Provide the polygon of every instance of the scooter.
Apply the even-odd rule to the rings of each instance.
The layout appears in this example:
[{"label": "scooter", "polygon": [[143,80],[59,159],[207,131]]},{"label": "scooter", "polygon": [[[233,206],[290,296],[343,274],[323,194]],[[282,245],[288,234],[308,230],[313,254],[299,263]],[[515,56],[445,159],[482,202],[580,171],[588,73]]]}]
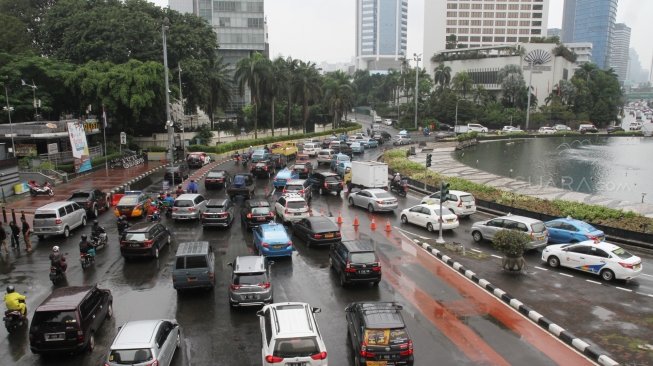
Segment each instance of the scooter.
[{"label": "scooter", "polygon": [[95,249],[91,248],[92,249],[88,249],[87,253],[81,253],[80,251],[80,262],[83,269],[85,269],[95,262]]},{"label": "scooter", "polygon": [[161,216],[158,208],[151,213],[153,214],[148,214],[146,218],[146,221],[151,222],[157,222],[161,221]]},{"label": "scooter", "polygon": [[44,195],[46,195],[53,196],[54,194],[52,187],[49,182],[47,182],[42,186],[41,186],[35,183],[31,183],[29,184],[29,188],[31,196]]},{"label": "scooter", "polygon": [[104,248],[108,242],[108,235],[105,233],[100,233],[99,236],[95,236],[91,235],[91,244],[95,249],[96,251]]},{"label": "scooter", "polygon": [[407,180],[403,179],[398,183],[392,182],[390,186],[391,191],[392,191],[396,192],[399,196],[404,197],[408,196],[407,195],[408,189],[408,184]]},{"label": "scooter", "polygon": [[65,278],[65,272],[60,269],[60,267],[52,266],[51,265],[49,277],[53,284],[54,285],[58,284],[57,283]]},{"label": "scooter", "polygon": [[[3,320],[8,333],[11,333],[20,327],[27,324],[27,317],[22,315],[22,313],[18,310],[6,310],[4,314]],[[18,302],[24,303],[23,299]]]}]

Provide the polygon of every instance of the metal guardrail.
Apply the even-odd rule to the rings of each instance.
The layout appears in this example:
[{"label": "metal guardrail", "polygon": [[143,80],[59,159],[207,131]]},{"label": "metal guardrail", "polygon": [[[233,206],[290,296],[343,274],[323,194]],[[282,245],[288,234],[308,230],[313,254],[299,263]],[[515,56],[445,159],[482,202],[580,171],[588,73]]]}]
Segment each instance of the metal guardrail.
[{"label": "metal guardrail", "polygon": [[[44,161],[49,161],[55,164],[64,164],[73,162],[74,160],[72,153],[72,151],[65,151],[52,154],[39,154],[39,158]],[[103,156],[103,146],[101,145],[89,147],[89,153],[91,158]]]}]

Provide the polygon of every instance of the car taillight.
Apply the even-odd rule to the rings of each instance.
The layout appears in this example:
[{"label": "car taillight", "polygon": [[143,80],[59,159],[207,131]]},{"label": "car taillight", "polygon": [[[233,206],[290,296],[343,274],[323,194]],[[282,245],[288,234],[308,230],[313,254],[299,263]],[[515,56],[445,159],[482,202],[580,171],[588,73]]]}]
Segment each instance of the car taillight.
[{"label": "car taillight", "polygon": [[248,219],[251,219],[252,218],[252,214],[250,213],[248,213],[247,216]]},{"label": "car taillight", "polygon": [[305,193],[305,189],[304,191],[303,189],[299,191],[299,194],[303,195]]},{"label": "car taillight", "polygon": [[59,225],[57,224],[62,224],[62,219],[56,219],[55,222],[55,224]]},{"label": "car taillight", "polygon": [[285,194],[287,191],[285,187],[282,192],[283,193]]},{"label": "car taillight", "polygon": [[143,242],[144,246],[149,247],[151,247],[152,246],[154,241],[152,240],[147,240]]},{"label": "car taillight", "polygon": [[371,352],[367,351],[367,344],[368,343],[364,342],[361,344],[360,353],[361,357],[366,358],[371,358],[375,357],[375,354]]},{"label": "car taillight", "polygon": [[195,209],[194,207],[190,207],[189,206],[188,211],[192,212],[196,210]]},{"label": "car taillight", "polygon": [[173,207],[172,211],[175,212],[179,210],[178,207]]},{"label": "car taillight", "polygon": [[271,287],[271,284],[269,282],[263,283],[262,283],[258,285],[264,289],[267,289]]},{"label": "car taillight", "polygon": [[268,170],[268,166],[265,166],[263,167],[266,172]]},{"label": "car taillight", "polygon": [[77,338],[78,343],[83,343],[84,341],[84,335],[82,331],[80,330],[78,330],[76,336],[77,334],[76,340]]},{"label": "car taillight", "polygon": [[267,242],[263,242],[261,243],[262,247],[269,248],[269,244]]},{"label": "car taillight", "polygon": [[231,284],[230,287],[231,290],[237,290],[241,288],[241,285]]},{"label": "car taillight", "polygon": [[376,272],[380,272],[381,270],[381,268],[380,263],[376,262],[377,263],[374,263],[372,267],[372,271]]},{"label": "car taillight", "polygon": [[277,181],[277,177],[274,177],[273,180],[275,183]]},{"label": "car taillight", "polygon": [[459,200],[457,206],[458,207],[462,207],[462,202],[463,201]]},{"label": "car taillight", "polygon": [[313,238],[318,239],[320,239],[324,236],[320,234],[315,234],[314,233]]},{"label": "car taillight", "polygon": [[596,243],[600,242],[600,239],[596,236],[589,234],[585,234],[585,235],[589,241],[590,240],[591,240],[595,242]]},{"label": "car taillight", "polygon": [[619,263],[622,267],[628,269],[632,269],[630,270],[634,269],[634,266],[638,264],[634,264],[623,262],[619,262]]},{"label": "car taillight", "polygon": [[326,181],[324,184],[324,188],[328,188],[328,185]]},{"label": "car taillight", "polygon": [[400,351],[400,355],[403,356],[409,356],[413,354],[413,345],[412,340],[409,340],[407,344],[404,344],[400,345],[400,349],[403,349]]},{"label": "car taillight", "polygon": [[356,269],[351,267],[351,265],[350,261],[347,261],[346,264],[345,268],[345,272],[353,273],[356,272]]},{"label": "car taillight", "polygon": [[283,362],[284,359],[280,357],[271,355],[267,355],[265,358],[266,362],[269,363],[278,363]]},{"label": "car taillight", "polygon": [[327,352],[321,352],[313,355],[311,355],[311,359],[316,360],[325,360],[327,357]]}]

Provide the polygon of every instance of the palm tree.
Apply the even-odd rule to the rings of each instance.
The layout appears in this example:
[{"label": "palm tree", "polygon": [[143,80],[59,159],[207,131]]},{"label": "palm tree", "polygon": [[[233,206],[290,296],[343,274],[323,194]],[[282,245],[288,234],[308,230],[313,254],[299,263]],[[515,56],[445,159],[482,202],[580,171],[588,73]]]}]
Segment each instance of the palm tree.
[{"label": "palm tree", "polygon": [[284,75],[285,81],[285,89],[287,93],[287,117],[288,129],[287,134],[290,135],[291,128],[292,112],[293,99],[292,98],[293,94],[294,74],[299,66],[299,60],[291,58],[293,57],[288,56],[285,61],[285,65],[282,71]]},{"label": "palm tree", "polygon": [[222,57],[216,56],[209,60],[206,72],[206,78],[209,88],[208,97],[206,103],[206,109],[209,115],[212,131],[214,128],[214,121],[215,107],[227,108],[231,100],[231,78],[227,69],[227,65],[223,61]]},{"label": "palm tree", "polygon": [[277,96],[284,92],[284,88],[287,84],[288,74],[283,71],[285,71],[286,63],[282,57],[279,57],[270,64],[270,74],[266,84],[267,88],[266,89],[267,94],[271,99],[271,108],[272,130],[272,136],[274,136],[275,130],[275,105]]},{"label": "palm tree", "polygon": [[316,101],[321,94],[321,78],[315,64],[311,62],[300,61],[299,66],[295,74],[293,85],[295,94],[302,103],[302,116],[303,132],[306,133],[306,124],[308,119],[309,109],[308,110],[309,103]]},{"label": "palm tree", "polygon": [[265,83],[269,74],[269,61],[261,54],[256,52],[249,57],[242,59],[236,64],[235,81],[238,83],[240,95],[243,96],[245,91],[245,87],[249,87],[251,94],[251,103],[254,108],[254,127],[255,139],[257,138],[258,122],[258,108],[261,103],[261,95],[265,88]]},{"label": "palm tree", "polygon": [[328,75],[323,88],[325,96],[329,109],[333,116],[332,124],[332,128],[337,128],[337,125],[341,118],[352,106],[353,93],[353,89],[347,76],[341,70]]},{"label": "palm tree", "polygon": [[435,83],[440,85],[440,90],[449,85],[451,78],[451,69],[449,66],[445,66],[442,62],[434,70],[434,75]]},{"label": "palm tree", "polygon": [[466,71],[462,71],[453,76],[452,83],[455,90],[462,94],[463,99],[465,99],[468,92],[472,89],[473,85],[473,81],[470,75]]}]

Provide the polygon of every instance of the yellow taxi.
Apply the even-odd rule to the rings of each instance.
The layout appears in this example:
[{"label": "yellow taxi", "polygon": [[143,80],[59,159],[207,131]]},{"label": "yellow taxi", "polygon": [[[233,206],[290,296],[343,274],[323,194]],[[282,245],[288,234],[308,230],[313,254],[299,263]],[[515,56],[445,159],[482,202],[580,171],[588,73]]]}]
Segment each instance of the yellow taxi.
[{"label": "yellow taxi", "polygon": [[151,203],[151,199],[147,195],[140,191],[126,191],[123,197],[119,201],[114,210],[114,213],[116,217],[124,216],[128,218],[145,217]]},{"label": "yellow taxi", "polygon": [[298,153],[298,149],[296,143],[292,142],[283,142],[281,143],[276,143],[272,145],[272,154],[278,154],[286,156],[288,158],[292,157],[296,157]]}]

